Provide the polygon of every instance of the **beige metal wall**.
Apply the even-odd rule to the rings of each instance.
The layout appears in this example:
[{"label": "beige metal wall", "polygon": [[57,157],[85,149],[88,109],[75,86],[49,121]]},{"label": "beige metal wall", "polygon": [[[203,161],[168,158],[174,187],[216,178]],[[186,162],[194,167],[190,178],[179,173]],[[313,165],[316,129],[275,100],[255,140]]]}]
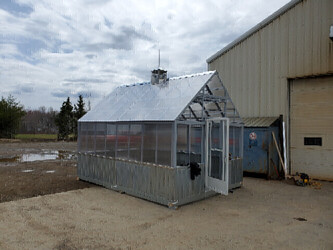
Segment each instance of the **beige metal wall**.
[{"label": "beige metal wall", "polygon": [[[291,168],[292,172],[304,172],[308,174],[313,178],[333,180],[333,76],[329,77],[325,77],[302,79],[295,80],[291,82],[290,87],[290,138]],[[321,145],[310,145],[305,142],[304,138],[321,138]]]},{"label": "beige metal wall", "polygon": [[333,43],[329,38],[329,28],[333,23],[333,0],[304,0],[246,39],[207,65],[210,70],[217,70],[229,92],[232,99],[242,117],[277,116],[281,114],[288,115],[288,78],[292,78],[333,73]]}]

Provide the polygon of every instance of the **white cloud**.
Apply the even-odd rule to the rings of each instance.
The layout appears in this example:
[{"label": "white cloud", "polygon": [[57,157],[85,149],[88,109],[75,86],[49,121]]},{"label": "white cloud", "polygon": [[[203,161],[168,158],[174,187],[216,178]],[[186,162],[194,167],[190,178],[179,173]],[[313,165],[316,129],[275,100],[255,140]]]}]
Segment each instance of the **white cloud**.
[{"label": "white cloud", "polygon": [[12,93],[25,107],[36,108],[40,106],[51,106],[58,110],[67,95],[74,98],[81,93],[87,96],[91,93],[92,103],[112,90],[115,86],[149,80],[151,70],[157,66],[157,50],[161,48],[161,66],[167,69],[170,76],[192,73],[206,70],[207,66],[205,60],[210,56],[285,4],[288,0],[267,1],[263,0],[243,0],[175,1],[140,1],[128,0],[120,1],[88,0],[52,1],[16,0],[5,6],[0,6],[0,31],[2,35],[0,39],[0,96]]}]

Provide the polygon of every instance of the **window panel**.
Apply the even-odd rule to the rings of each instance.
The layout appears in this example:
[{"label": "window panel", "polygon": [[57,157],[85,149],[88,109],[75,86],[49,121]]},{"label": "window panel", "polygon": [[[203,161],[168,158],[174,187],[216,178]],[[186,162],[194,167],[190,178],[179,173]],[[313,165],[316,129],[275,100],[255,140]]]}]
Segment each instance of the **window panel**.
[{"label": "window panel", "polygon": [[141,151],[142,133],[142,125],[138,124],[132,124],[130,127],[130,142],[129,155],[131,160],[141,161]]},{"label": "window panel", "polygon": [[235,145],[238,144],[238,143],[235,136],[235,128],[234,126],[230,126],[229,129],[229,159],[233,159],[237,156],[236,153],[236,149]]},{"label": "window panel", "polygon": [[87,139],[86,152],[93,153],[95,153],[95,124],[93,123],[86,123],[87,127]]},{"label": "window panel", "polygon": [[115,153],[116,139],[116,125],[114,124],[107,124],[107,128],[106,143],[106,155],[110,157],[115,157]]},{"label": "window panel", "polygon": [[188,125],[180,124],[177,127],[177,165],[180,166],[184,166],[188,164],[189,162],[188,142]]},{"label": "window panel", "polygon": [[191,148],[190,151],[191,152],[190,157],[190,161],[200,163],[202,159],[201,158],[202,151],[201,153],[202,145],[202,139],[201,141],[202,135],[202,127],[197,127],[191,126],[190,137]]},{"label": "window panel", "polygon": [[79,136],[80,140],[79,138],[79,152],[86,152],[87,146],[87,140],[88,130],[87,123],[82,123],[81,121],[80,125]]},{"label": "window panel", "polygon": [[127,124],[121,124],[117,125],[117,153],[116,157],[119,158],[128,159],[128,151],[129,133],[129,125]]},{"label": "window panel", "polygon": [[146,162],[155,163],[156,161],[155,157],[156,143],[156,125],[154,124],[144,124],[143,140],[143,161]]},{"label": "window panel", "polygon": [[105,139],[106,127],[106,123],[97,123],[96,126],[96,134],[95,138],[96,142],[96,154],[99,155],[105,155]]},{"label": "window panel", "polygon": [[172,124],[158,124],[157,127],[157,154],[157,164],[166,165],[171,166],[171,148],[172,128]]}]

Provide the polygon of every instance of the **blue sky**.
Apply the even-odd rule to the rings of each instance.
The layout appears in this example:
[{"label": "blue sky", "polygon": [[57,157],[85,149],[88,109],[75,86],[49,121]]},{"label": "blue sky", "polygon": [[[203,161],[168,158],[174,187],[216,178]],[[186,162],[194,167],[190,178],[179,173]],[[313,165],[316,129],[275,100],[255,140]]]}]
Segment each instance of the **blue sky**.
[{"label": "blue sky", "polygon": [[168,70],[169,77],[200,72],[207,70],[206,59],[284,5],[289,0],[241,0],[171,1],[88,0],[54,1],[34,0],[0,0],[0,96],[6,97],[11,93],[26,109],[33,109],[43,106],[58,109],[69,95],[74,103],[80,93],[89,100],[93,105],[119,85],[146,81],[150,80],[150,71],[157,67],[158,49],[161,49],[161,66]]}]

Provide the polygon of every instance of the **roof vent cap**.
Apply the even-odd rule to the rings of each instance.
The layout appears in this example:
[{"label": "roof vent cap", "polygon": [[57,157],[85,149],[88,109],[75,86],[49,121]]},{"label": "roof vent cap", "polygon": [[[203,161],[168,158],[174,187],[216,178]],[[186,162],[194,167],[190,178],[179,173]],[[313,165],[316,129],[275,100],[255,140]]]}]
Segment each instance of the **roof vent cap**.
[{"label": "roof vent cap", "polygon": [[167,71],[159,68],[160,69],[156,69],[152,71],[151,78],[151,84],[154,85],[167,83],[168,80],[167,75]]}]

